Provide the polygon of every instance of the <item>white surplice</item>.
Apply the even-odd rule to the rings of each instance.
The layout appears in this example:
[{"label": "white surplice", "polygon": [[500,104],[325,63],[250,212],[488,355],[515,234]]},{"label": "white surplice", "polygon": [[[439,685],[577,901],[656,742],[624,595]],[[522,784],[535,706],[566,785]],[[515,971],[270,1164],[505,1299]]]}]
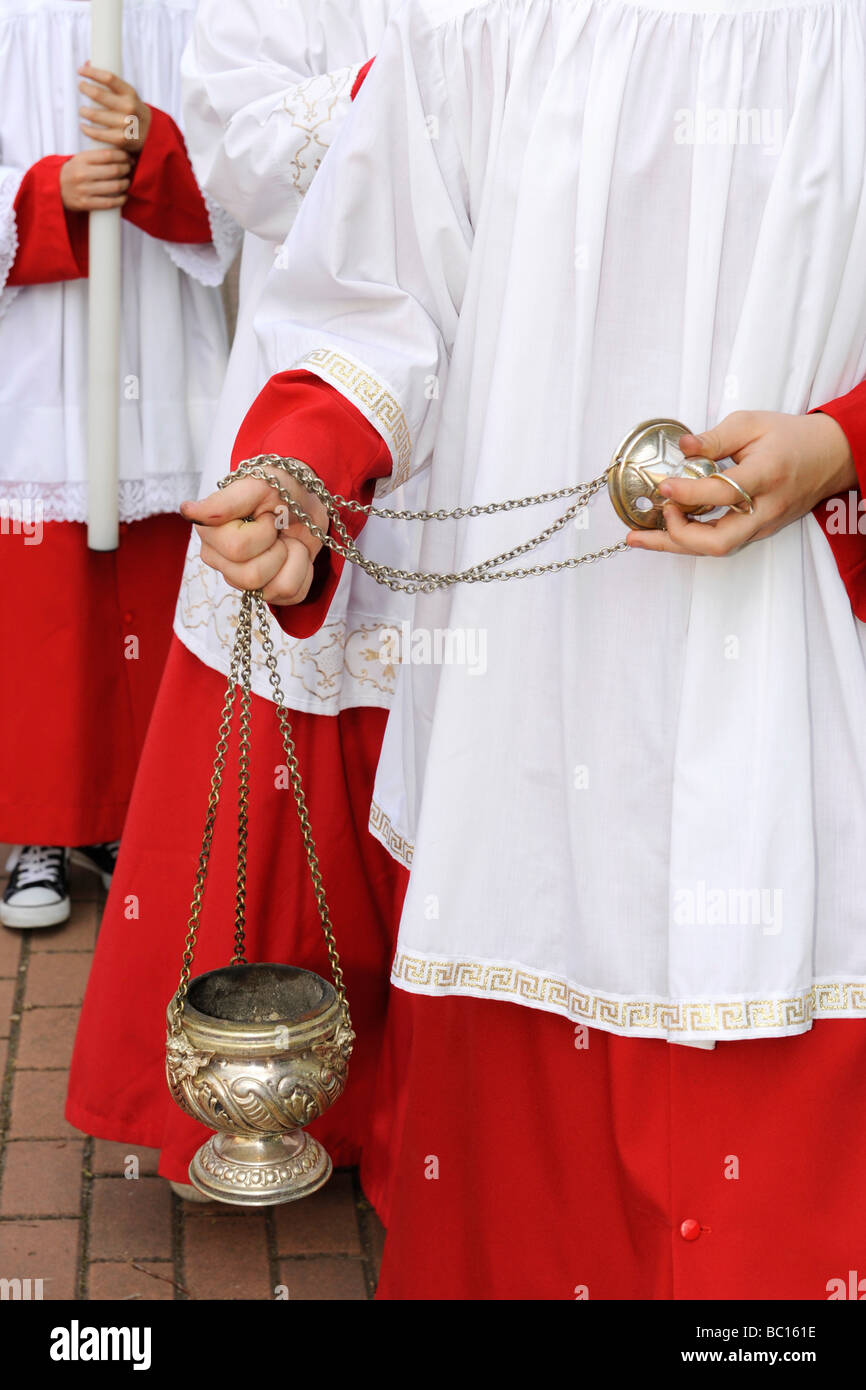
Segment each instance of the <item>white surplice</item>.
[{"label": "white surplice", "polygon": [[[432,509],[516,497],[596,477],[633,424],[667,414],[700,432],[737,407],[800,412],[853,388],[866,372],[866,2],[710,0],[409,0],[389,29],[370,77],[295,224],[290,274],[272,272],[256,323],[271,372],[302,364],[336,386],[390,442],[396,472],[428,470]],[[394,984],[410,991],[515,1001],[620,1034],[702,1041],[800,1033],[816,1018],[866,1017],[866,914],[860,858],[866,834],[866,646],[819,524],[810,516],[722,561],[631,552],[577,570],[508,584],[468,585],[417,597],[410,660],[402,668],[378,774],[371,828],[412,870],[393,970]],[[536,533],[557,508],[424,525],[422,567],[455,572]],[[588,528],[571,527],[530,558],[541,564],[621,540],[624,530],[603,492],[591,502]],[[451,661],[423,661],[438,631],[452,636]]]},{"label": "white surplice", "polygon": [[[74,154],[88,144],[80,129],[79,66],[90,57],[90,6],[88,0],[0,0],[0,439],[0,488],[11,505],[38,498],[46,521],[86,520],[87,283],[82,280],[21,287],[4,287],[18,247],[13,202],[26,169],[48,154]],[[203,452],[224,376],[228,351],[219,285],[239,246],[239,229],[217,204],[206,196],[213,241],[205,246],[158,241],[126,221],[122,230],[122,398],[120,402],[119,500],[121,520],[130,521],[175,510],[184,498],[196,495]],[[195,0],[124,0],[123,74],[143,99],[180,121],[180,59],[191,28]]]},{"label": "white surplice", "polygon": [[[276,6],[269,0],[202,0],[183,63],[185,131],[192,161],[201,184],[245,228],[237,326],[225,384],[214,422],[199,494],[207,495],[228,471],[232,446],[247,409],[271,374],[260,358],[252,319],[268,272],[287,264],[282,247],[315,174],[351,108],[351,92],[362,65],[377,52],[394,0],[296,0]],[[291,639],[273,624],[273,637],[283,691],[290,708],[328,715],[359,705],[388,707],[396,680],[387,635],[409,616],[408,604],[359,575],[348,572],[342,578],[326,625],[309,639]],[[192,533],[175,620],[175,634],[204,664],[227,674],[239,607],[239,594],[201,560],[198,536]],[[364,544],[387,548],[392,562],[404,567],[413,561],[420,536],[404,537],[373,523]],[[268,673],[257,642],[253,652],[252,685],[258,695],[273,699]]]}]

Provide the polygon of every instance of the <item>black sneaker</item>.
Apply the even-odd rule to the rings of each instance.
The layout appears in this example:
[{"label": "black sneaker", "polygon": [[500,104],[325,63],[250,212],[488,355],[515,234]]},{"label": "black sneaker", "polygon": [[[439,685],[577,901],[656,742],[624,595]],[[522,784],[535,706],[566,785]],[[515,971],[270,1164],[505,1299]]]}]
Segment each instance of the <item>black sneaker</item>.
[{"label": "black sneaker", "polygon": [[107,892],[110,888],[119,848],[120,841],[113,841],[94,845],[80,846],[70,850],[70,859],[72,863],[99,874],[104,888]]},{"label": "black sneaker", "polygon": [[61,924],[69,918],[71,909],[67,878],[67,852],[64,847],[46,846],[24,846],[11,858],[7,867],[11,869],[11,876],[0,904],[0,922],[9,928],[24,929],[48,927]]}]

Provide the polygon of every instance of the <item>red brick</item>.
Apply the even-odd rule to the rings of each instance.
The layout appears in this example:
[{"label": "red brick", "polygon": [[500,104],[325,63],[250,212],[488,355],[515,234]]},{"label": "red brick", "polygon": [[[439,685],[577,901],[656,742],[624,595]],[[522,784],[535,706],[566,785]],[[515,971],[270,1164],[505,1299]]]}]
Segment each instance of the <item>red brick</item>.
[{"label": "red brick", "polygon": [[73,902],[71,915],[68,921],[55,927],[34,930],[31,940],[31,949],[38,953],[59,951],[64,952],[86,951],[92,952],[95,946],[101,912],[101,905],[95,902]]},{"label": "red brick", "polygon": [[88,1296],[90,1301],[115,1300],[168,1301],[174,1298],[173,1284],[167,1281],[173,1279],[173,1268],[170,1262],[135,1261],[141,1267],[137,1270],[131,1261],[121,1262],[94,1262],[89,1266],[88,1279]]},{"label": "red brick", "polygon": [[157,1178],[145,1177],[137,1179],[113,1178],[98,1178],[94,1181],[90,1228],[90,1257],[96,1259],[148,1259],[171,1258],[171,1211],[170,1190],[166,1182]]},{"label": "red brick", "polygon": [[43,1296],[46,1301],[71,1300],[77,1295],[76,1275],[79,1222],[74,1220],[46,1220],[0,1224],[0,1276],[8,1278],[43,1278]]},{"label": "red brick", "polygon": [[0,980],[0,1037],[7,1038],[10,1032],[10,1021],[16,984],[15,980]]},{"label": "red brick", "polygon": [[272,1298],[273,1294],[269,1269],[264,1214],[259,1210],[251,1210],[228,1217],[210,1218],[201,1216],[185,1222],[185,1286],[194,1299],[262,1300]]},{"label": "red brick", "polygon": [[334,1175],[326,1186],[308,1198],[278,1206],[274,1209],[277,1247],[277,1253],[284,1256],[302,1254],[339,1254],[361,1255],[361,1249],[351,1173],[341,1172]]},{"label": "red brick", "polygon": [[0,1206],[3,1215],[63,1216],[79,1216],[84,1141],[20,1141],[8,1143]]},{"label": "red brick", "polygon": [[11,1114],[10,1137],[14,1139],[54,1139],[77,1136],[78,1132],[63,1118],[68,1077],[66,1071],[17,1070],[15,1074]]},{"label": "red brick", "polygon": [[139,1146],[132,1144],[102,1140],[95,1140],[91,1167],[93,1172],[98,1175],[107,1174],[123,1176],[127,1159],[133,1155],[139,1159],[139,1176],[148,1176],[156,1174],[159,1157],[159,1150]]},{"label": "red brick", "polygon": [[368,1298],[362,1263],[358,1260],[324,1256],[283,1261],[280,1265],[280,1280],[288,1288],[289,1301],[362,1301]]},{"label": "red brick", "polygon": [[78,1017],[78,1009],[73,1007],[23,1009],[16,1061],[16,1066],[24,1068],[69,1068]]},{"label": "red brick", "polygon": [[[0,978],[15,977],[17,974],[21,951],[22,939],[21,933],[0,926]],[[0,896],[2,896],[3,884],[0,882]]]},{"label": "red brick", "polygon": [[32,956],[28,969],[25,1002],[34,1005],[64,1005],[81,1004],[90,966],[90,956],[84,953],[44,952]]}]

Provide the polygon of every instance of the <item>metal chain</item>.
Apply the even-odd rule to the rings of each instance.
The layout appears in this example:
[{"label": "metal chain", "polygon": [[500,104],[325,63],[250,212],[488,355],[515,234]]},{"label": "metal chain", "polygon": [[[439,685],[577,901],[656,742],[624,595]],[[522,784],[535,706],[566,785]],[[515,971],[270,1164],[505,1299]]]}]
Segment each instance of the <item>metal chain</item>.
[{"label": "metal chain", "polygon": [[255,592],[253,599],[259,621],[259,628],[287,761],[287,766],[296,804],[307,861],[309,867],[321,925],[326,944],[333,979],[346,1027],[352,1031],[343,973],[337,949],[314,839],[309,819],[304,791],[284,695],[281,687],[274,649],[269,630],[269,614],[260,592]]},{"label": "metal chain", "polygon": [[[395,591],[429,593],[461,583],[504,581],[540,576],[592,563],[628,549],[626,542],[622,541],[596,551],[541,565],[504,570],[499,567],[536,549],[564,528],[593,497],[607,486],[607,472],[589,482],[529,497],[446,511],[389,511],[347,500],[338,494],[332,494],[301,460],[274,455],[260,455],[240,463],[233,473],[219,481],[218,487],[223,490],[241,477],[253,477],[273,487],[294,517],[306,526],[320,543],[345,560],[360,567],[376,582]],[[563,514],[535,537],[460,572],[442,574],[408,571],[377,563],[363,554],[353,540],[340,515],[340,506],[369,516],[376,515],[391,519],[423,521],[458,519],[521,509],[566,497],[578,498]],[[268,466],[280,467],[323,503],[339,539],[316,524],[274,475],[266,471]]]},{"label": "metal chain", "polygon": [[[330,492],[303,461],[276,455],[260,455],[243,462],[217,485],[222,489],[244,477],[254,477],[274,488],[293,516],[331,551],[359,567],[377,582],[399,592],[431,592],[461,583],[504,581],[552,573],[595,562],[627,549],[625,541],[583,555],[541,565],[502,570],[501,566],[536,549],[563,529],[607,482],[606,472],[591,481],[521,498],[444,510],[399,511],[363,504]],[[179,1034],[191,975],[237,686],[241,686],[240,722],[237,889],[233,964],[245,963],[245,924],[250,760],[251,660],[253,617],[256,613],[314,893],[331,971],[345,1026],[352,1032],[348,1002],[289,719],[269,629],[269,615],[260,591],[245,591],[243,596],[219,731],[201,852],[196,876],[173,1018],[173,1031]],[[342,520],[340,509],[391,520],[420,521],[457,520],[513,511],[569,498],[576,499],[561,516],[533,538],[460,572],[440,574],[404,570],[376,563],[361,553]],[[276,477],[266,471],[268,466],[284,470],[324,504],[336,537],[318,526]]]},{"label": "metal chain", "polygon": [[175,996],[172,1029],[175,1035],[180,1034],[200,922],[204,891],[212,845],[215,822],[219,802],[235,697],[240,652],[237,642],[232,653],[218,736],[215,760],[211,779],[207,813],[182,959],[182,967],[178,989]]},{"label": "metal chain", "polygon": [[239,759],[238,842],[235,930],[235,953],[230,964],[245,964],[245,931],[250,753],[252,620],[248,602],[245,596],[235,641],[239,649],[238,672],[241,692],[239,726]]},{"label": "metal chain", "polygon": [[309,869],[337,996],[346,1028],[353,1033],[343,973],[337,949],[309,817],[288,712],[280,684],[275,654],[269,631],[269,614],[259,591],[243,593],[220,725],[204,833],[184,948],[180,981],[176,995],[171,1031],[180,1033],[196,945],[207,875],[237,687],[240,691],[240,718],[238,844],[234,965],[245,963],[246,874],[249,797],[251,695],[251,654],[254,611],[258,618],[261,637],[273,692]]}]

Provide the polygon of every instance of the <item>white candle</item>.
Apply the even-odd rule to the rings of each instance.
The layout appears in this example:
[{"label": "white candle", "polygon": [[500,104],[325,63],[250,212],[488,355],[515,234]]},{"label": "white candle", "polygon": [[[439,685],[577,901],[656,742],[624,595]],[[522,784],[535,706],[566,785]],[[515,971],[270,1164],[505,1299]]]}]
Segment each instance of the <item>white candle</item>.
[{"label": "white candle", "polygon": [[[99,552],[118,548],[118,414],[120,398],[121,243],[121,215],[120,208],[89,212],[89,349],[88,376],[88,547]],[[94,66],[122,75],[122,0],[91,0],[91,60]]]}]

